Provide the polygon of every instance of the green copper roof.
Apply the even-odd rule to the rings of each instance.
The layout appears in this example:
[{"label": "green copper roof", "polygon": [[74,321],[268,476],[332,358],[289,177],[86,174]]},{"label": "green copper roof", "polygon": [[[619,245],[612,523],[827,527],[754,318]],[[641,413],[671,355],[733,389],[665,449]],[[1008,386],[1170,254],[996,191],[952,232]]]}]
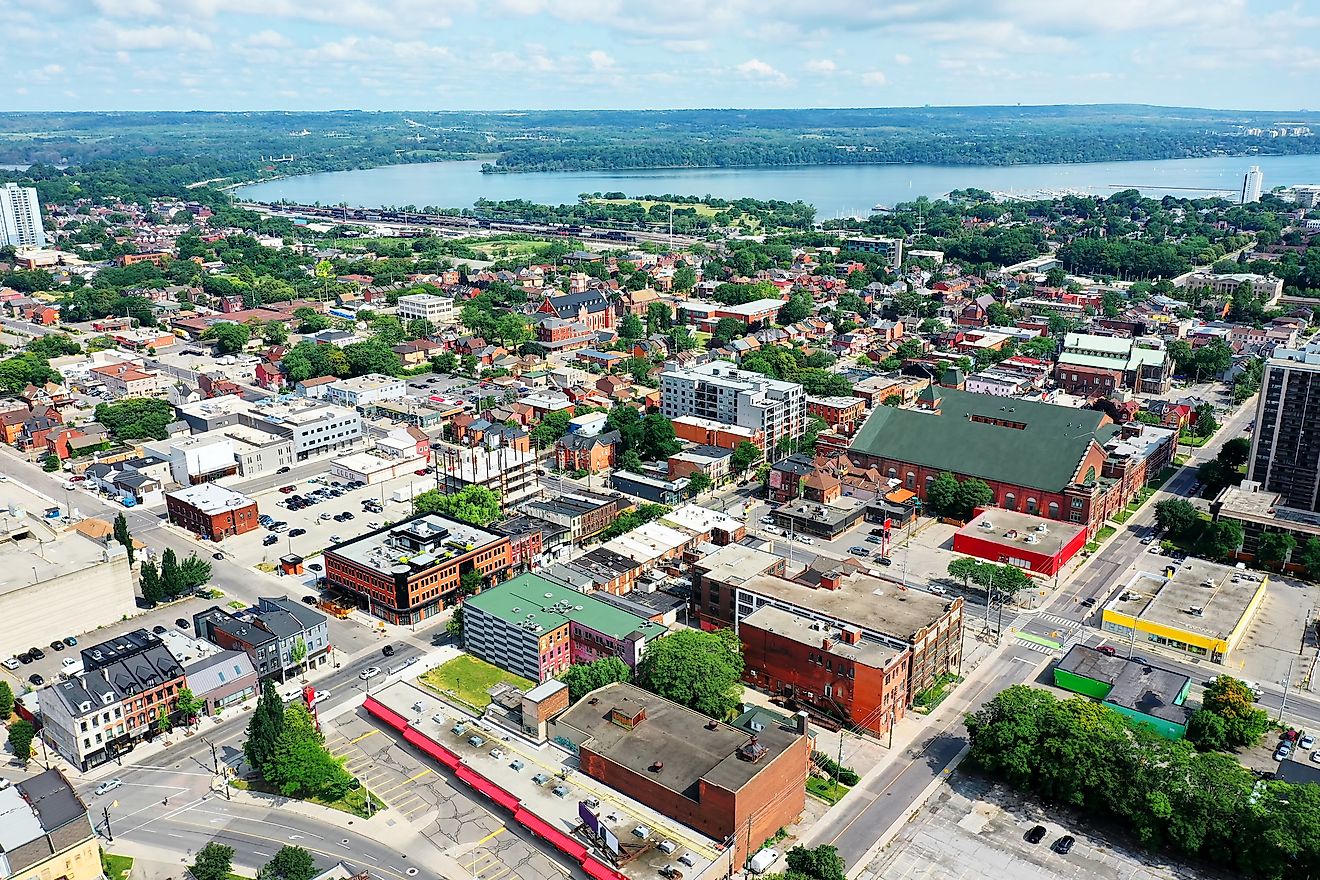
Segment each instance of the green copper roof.
[{"label": "green copper roof", "polygon": [[640,631],[651,639],[663,634],[666,628],[584,594],[564,587],[534,574],[523,574],[467,598],[465,604],[510,622],[528,619],[550,631],[569,621],[579,623],[612,638],[622,639],[634,631]]},{"label": "green copper roof", "polygon": [[[1072,484],[1077,469],[1092,440],[1102,445],[1119,430],[1115,425],[1105,424],[1102,412],[944,389],[938,413],[878,406],[854,438],[853,451],[947,471],[1049,491],[1060,491]],[[1023,429],[974,421],[972,417],[1024,424]]]}]

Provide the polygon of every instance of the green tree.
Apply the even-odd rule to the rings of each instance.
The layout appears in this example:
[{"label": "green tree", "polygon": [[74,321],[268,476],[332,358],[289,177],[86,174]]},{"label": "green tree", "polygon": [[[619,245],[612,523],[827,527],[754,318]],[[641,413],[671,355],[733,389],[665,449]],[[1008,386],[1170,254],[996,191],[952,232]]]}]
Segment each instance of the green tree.
[{"label": "green tree", "polygon": [[262,778],[289,797],[304,797],[313,796],[330,800],[339,799],[347,790],[353,778],[344,770],[341,762],[328,753],[306,707],[296,701],[284,709],[282,726],[273,744]]},{"label": "green tree", "polygon": [[217,344],[217,348],[224,353],[234,353],[243,351],[250,338],[250,329],[245,325],[230,321],[226,321],[212,325],[206,329],[200,337],[204,340],[214,340]]},{"label": "green tree", "polygon": [[1229,467],[1236,469],[1246,464],[1250,453],[1251,441],[1244,437],[1237,437],[1226,440],[1216,458]]},{"label": "green tree", "polygon": [[445,351],[432,360],[432,368],[435,372],[445,374],[452,374],[456,371],[458,364],[457,356],[453,352]]},{"label": "green tree", "polygon": [[1195,408],[1193,429],[1198,437],[1209,437],[1217,431],[1219,426],[1214,413],[1214,407],[1208,403],[1202,403]]},{"label": "green tree", "polygon": [[161,555],[160,574],[160,581],[163,592],[166,597],[172,599],[177,597],[183,592],[184,586],[175,551],[171,548],[166,548]]},{"label": "green tree", "polygon": [[697,342],[687,328],[683,327],[673,327],[667,333],[672,349],[676,352],[682,352],[691,350],[697,348]]},{"label": "green tree", "polygon": [[198,850],[194,863],[188,868],[194,880],[227,880],[232,868],[232,860],[235,852],[233,848],[211,841]]},{"label": "green tree", "polygon": [[795,293],[780,307],[777,317],[777,321],[782,327],[800,322],[810,318],[814,311],[814,304],[810,294],[804,292]]},{"label": "green tree", "polygon": [[456,643],[461,644],[463,637],[463,607],[461,604],[455,607],[445,627],[447,635],[451,637]]},{"label": "green tree", "polygon": [[179,577],[182,593],[192,593],[209,582],[212,574],[212,565],[208,560],[199,558],[194,552],[179,565]]},{"label": "green tree", "polygon": [[375,337],[366,341],[349,344],[342,349],[343,356],[346,360],[349,374],[355,376],[374,374],[396,376],[402,371],[402,363],[392,348],[393,343],[389,343],[382,337]]},{"label": "green tree", "polygon": [[1297,545],[1296,539],[1288,532],[1265,532],[1259,537],[1256,556],[1258,560],[1269,565],[1281,565],[1287,562]]},{"label": "green tree", "polygon": [[743,322],[735,318],[726,317],[719,320],[712,335],[715,340],[721,343],[726,343],[742,337],[746,334],[746,328]]},{"label": "green tree", "polygon": [[763,456],[762,450],[754,444],[748,441],[740,441],[734,448],[731,459],[731,470],[736,474],[741,475],[751,466],[762,460]]},{"label": "green tree", "polygon": [[1311,537],[1296,550],[1293,555],[1293,561],[1303,566],[1313,576],[1320,571],[1320,538]]},{"label": "green tree", "polygon": [[1221,519],[1206,525],[1197,546],[1198,553],[1207,557],[1220,559],[1229,557],[1241,547],[1244,539],[1244,534],[1241,524],[1233,520]]},{"label": "green tree", "polygon": [[484,486],[470,485],[452,494],[445,494],[438,490],[428,490],[413,498],[414,514],[436,513],[483,527],[501,517],[502,513],[499,494]]},{"label": "green tree", "polygon": [[576,663],[569,666],[558,678],[569,686],[570,701],[575,703],[590,692],[611,683],[631,681],[632,671],[622,660],[616,657],[607,657],[588,663]]},{"label": "green tree", "polygon": [[968,589],[971,580],[975,575],[980,564],[977,560],[969,557],[960,557],[948,563],[947,570],[948,574],[963,581],[964,589]]},{"label": "green tree", "polygon": [[696,281],[696,275],[694,270],[690,266],[683,265],[675,269],[672,281],[674,290],[685,291],[691,290],[695,285]]},{"label": "green tree", "polygon": [[124,547],[126,551],[130,566],[134,563],[135,550],[132,538],[129,531],[125,516],[121,511],[116,516],[113,523],[113,538]]},{"label": "green tree", "polygon": [[139,585],[144,599],[154,603],[164,600],[165,595],[158,567],[154,561],[147,560],[142,563],[139,572]]},{"label": "green tree", "polygon": [[164,440],[168,435],[166,427],[174,418],[174,407],[165,400],[142,398],[126,398],[113,403],[98,404],[95,409],[95,419],[109,430],[114,439],[121,441],[140,439]]},{"label": "green tree", "polygon": [[249,765],[264,776],[270,763],[274,748],[284,726],[284,706],[273,681],[266,681],[263,686],[261,693],[247,728],[247,738],[244,745],[244,753]]},{"label": "green tree", "polygon": [[648,644],[637,669],[637,681],[652,692],[714,718],[728,718],[740,701],[742,690],[740,682],[744,664],[739,639],[731,630],[724,629],[711,632],[696,630],[682,630]]},{"label": "green tree", "polygon": [[620,326],[619,335],[623,340],[636,340],[642,338],[646,331],[643,321],[636,315],[630,312],[624,316]]},{"label": "green tree", "polygon": [[652,461],[662,461],[682,449],[682,443],[676,439],[673,423],[667,418],[657,413],[650,413],[642,419],[643,432],[640,453],[643,458]]},{"label": "green tree", "polygon": [[257,880],[311,880],[318,872],[311,854],[305,849],[292,845],[284,845],[260,871]]},{"label": "green tree", "polygon": [[792,874],[813,880],[846,880],[846,867],[836,848],[830,845],[822,845],[811,849],[798,845],[789,850],[786,856],[786,866]]},{"label": "green tree", "polygon": [[1200,512],[1192,503],[1182,499],[1171,499],[1160,500],[1155,506],[1155,522],[1160,529],[1175,539],[1179,539],[1192,535],[1201,525]]},{"label": "green tree", "polygon": [[957,479],[952,473],[942,472],[932,480],[926,490],[926,506],[935,514],[945,516],[953,516],[958,512],[960,499],[959,495],[960,485]]},{"label": "green tree", "polygon": [[545,413],[531,432],[531,439],[538,449],[547,449],[568,432],[570,416],[566,410]]},{"label": "green tree", "polygon": [[20,719],[10,724],[8,732],[8,743],[14,756],[26,765],[31,756],[31,746],[36,732],[34,726],[26,720]]},{"label": "green tree", "polygon": [[710,489],[712,485],[712,480],[706,473],[699,471],[695,471],[689,477],[688,492],[690,497],[695,497]]},{"label": "green tree", "polygon": [[406,333],[402,320],[395,316],[384,315],[375,317],[370,321],[369,328],[371,335],[388,346],[396,345],[404,340]]},{"label": "green tree", "polygon": [[308,650],[305,640],[300,636],[295,639],[294,645],[290,649],[290,660],[293,666],[301,672],[303,662],[307,659]]},{"label": "green tree", "polygon": [[288,342],[289,336],[288,326],[282,321],[276,320],[271,320],[265,324],[262,330],[262,341],[268,345],[284,345]]},{"label": "green tree", "polygon": [[0,681],[0,723],[6,722],[9,718],[13,711],[14,703],[14,696],[11,687],[7,681]]},{"label": "green tree", "polygon": [[1222,717],[1225,727],[1225,742],[1231,747],[1255,745],[1270,726],[1268,713],[1254,707],[1255,696],[1245,683],[1230,675],[1220,675],[1207,686],[1203,695],[1201,709]]},{"label": "green tree", "polygon": [[983,481],[976,478],[968,478],[959,484],[956,496],[956,504],[959,517],[966,520],[971,518],[976,508],[985,506],[992,503],[994,499],[994,491]]},{"label": "green tree", "polygon": [[200,715],[205,706],[204,701],[198,698],[190,688],[184,687],[177,693],[175,708],[175,713],[185,725],[190,724]]},{"label": "green tree", "polygon": [[328,329],[332,326],[331,320],[325,315],[310,307],[299,307],[293,311],[293,317],[299,321],[297,332],[301,334],[309,334]]},{"label": "green tree", "polygon": [[483,587],[485,583],[485,579],[481,572],[475,569],[472,569],[462,573],[460,577],[460,587],[459,591],[461,596],[468,596],[478,593]]},{"label": "green tree", "polygon": [[416,318],[408,321],[405,328],[406,338],[413,340],[422,339],[428,337],[435,332],[435,325],[429,320],[422,318]]},{"label": "green tree", "polygon": [[616,431],[620,434],[619,451],[621,455],[631,452],[640,454],[640,450],[644,442],[644,429],[642,417],[636,407],[628,404],[619,403],[612,408],[607,417],[607,427],[612,431]]},{"label": "green tree", "polygon": [[43,460],[43,471],[50,473],[56,472],[61,469],[62,465],[61,459],[56,454],[47,454]]},{"label": "green tree", "polygon": [[1197,709],[1189,718],[1185,735],[1186,739],[1202,751],[1219,751],[1229,748],[1226,722],[1222,716],[1204,709]]}]

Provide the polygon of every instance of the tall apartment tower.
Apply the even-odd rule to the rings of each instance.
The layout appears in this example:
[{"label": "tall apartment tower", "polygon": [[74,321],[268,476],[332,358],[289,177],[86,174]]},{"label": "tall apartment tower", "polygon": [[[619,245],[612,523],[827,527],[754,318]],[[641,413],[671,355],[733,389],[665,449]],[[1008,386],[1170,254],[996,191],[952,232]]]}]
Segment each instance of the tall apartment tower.
[{"label": "tall apartment tower", "polygon": [[38,198],[36,190],[30,187],[21,187],[11,181],[0,188],[0,245],[35,247],[44,247],[47,242],[42,223]]},{"label": "tall apartment tower", "polygon": [[1273,356],[1267,360],[1257,410],[1248,475],[1248,479],[1260,482],[1267,490],[1279,493],[1283,504],[1289,507],[1311,511],[1320,511],[1320,344],[1313,343],[1301,349],[1276,348]]},{"label": "tall apartment tower", "polygon": [[1263,174],[1258,166],[1252,166],[1244,176],[1241,193],[1241,203],[1246,204],[1260,202],[1263,184]]}]

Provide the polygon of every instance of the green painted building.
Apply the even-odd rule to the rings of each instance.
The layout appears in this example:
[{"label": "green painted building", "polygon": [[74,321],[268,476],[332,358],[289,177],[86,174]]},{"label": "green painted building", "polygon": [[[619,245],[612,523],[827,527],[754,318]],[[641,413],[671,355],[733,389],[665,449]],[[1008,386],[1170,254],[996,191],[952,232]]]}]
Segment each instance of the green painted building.
[{"label": "green painted building", "polygon": [[1189,677],[1173,671],[1108,655],[1087,646],[1075,644],[1054,668],[1054,682],[1057,687],[1089,697],[1172,740],[1183,738],[1191,711],[1183,705],[1190,691],[1191,681]]}]

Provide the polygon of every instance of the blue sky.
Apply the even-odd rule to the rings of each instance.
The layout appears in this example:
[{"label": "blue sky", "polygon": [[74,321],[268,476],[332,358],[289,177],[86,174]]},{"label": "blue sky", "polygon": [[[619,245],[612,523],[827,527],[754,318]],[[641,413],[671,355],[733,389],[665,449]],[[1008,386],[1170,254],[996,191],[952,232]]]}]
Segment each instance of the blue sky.
[{"label": "blue sky", "polygon": [[0,110],[205,109],[425,109],[778,107],[1120,102],[1289,110],[1320,104],[1320,0],[684,0],[0,0],[0,20],[6,24],[6,72],[0,87]]}]

